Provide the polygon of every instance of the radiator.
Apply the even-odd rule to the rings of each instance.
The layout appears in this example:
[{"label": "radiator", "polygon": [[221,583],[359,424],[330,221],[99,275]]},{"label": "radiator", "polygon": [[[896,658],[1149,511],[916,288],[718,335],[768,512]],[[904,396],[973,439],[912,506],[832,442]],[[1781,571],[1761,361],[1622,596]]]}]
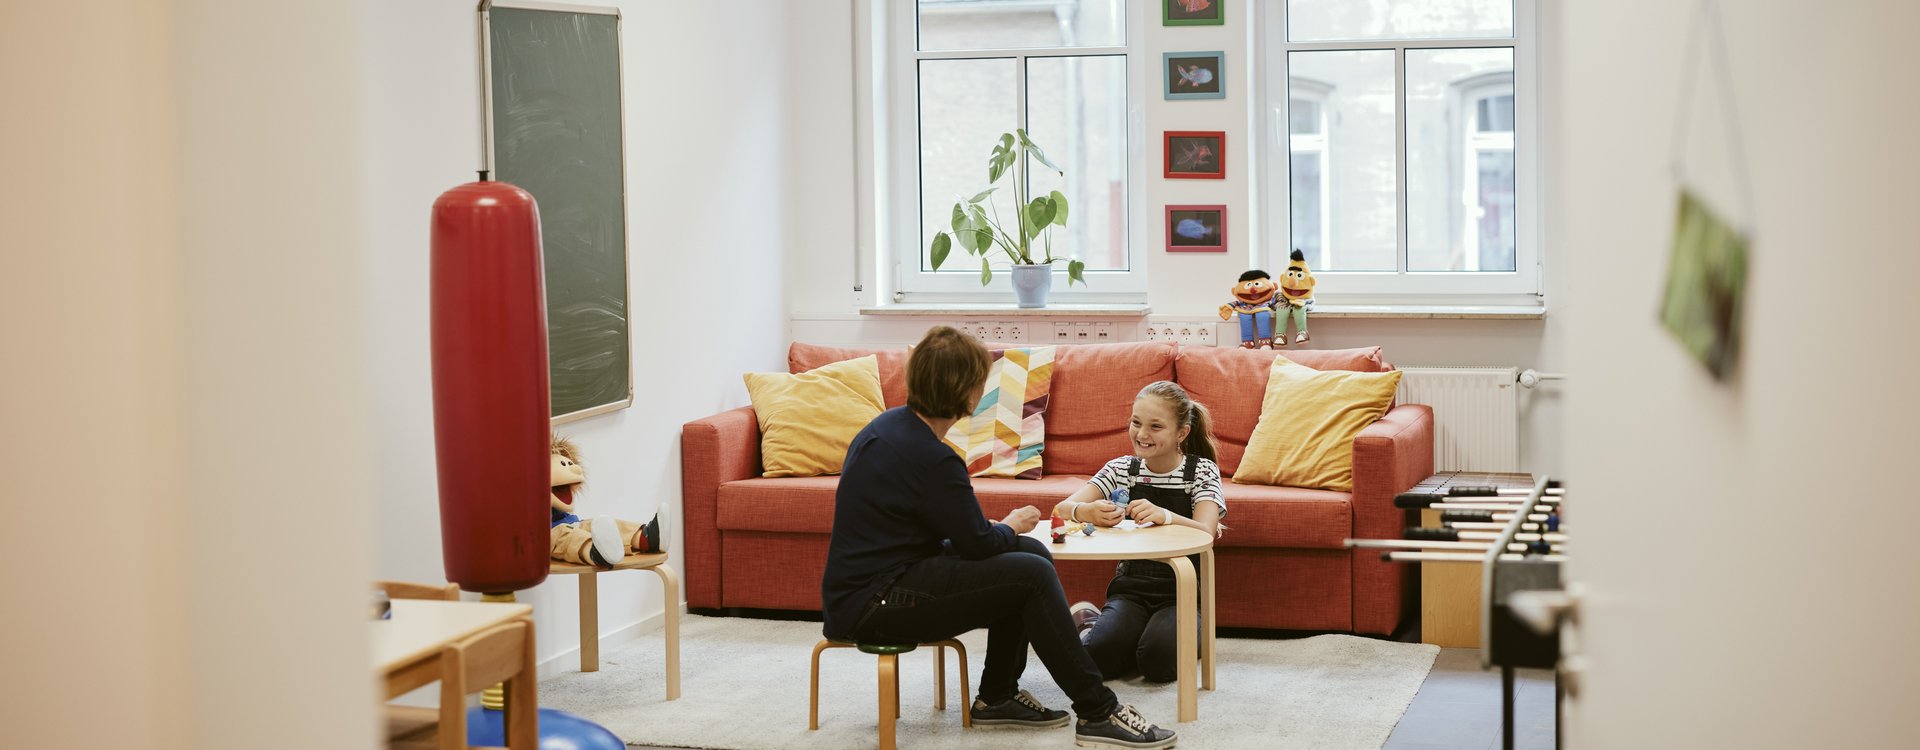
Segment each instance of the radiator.
[{"label": "radiator", "polygon": [[1475,471],[1506,472],[1519,471],[1517,368],[1477,367],[1405,367],[1396,400],[1402,403],[1426,404],[1432,407],[1435,422],[1434,457],[1435,471]]}]

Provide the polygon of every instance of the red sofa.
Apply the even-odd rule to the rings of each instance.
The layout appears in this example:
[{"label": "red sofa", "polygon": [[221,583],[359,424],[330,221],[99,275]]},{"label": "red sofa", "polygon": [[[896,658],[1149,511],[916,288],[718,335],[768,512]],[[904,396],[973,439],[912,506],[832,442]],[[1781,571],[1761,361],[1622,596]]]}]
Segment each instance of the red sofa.
[{"label": "red sofa", "polygon": [[[1225,483],[1228,529],[1217,546],[1217,609],[1220,626],[1391,633],[1412,603],[1411,567],[1384,563],[1377,552],[1342,548],[1347,537],[1396,538],[1409,520],[1392,499],[1432,473],[1432,411],[1425,405],[1399,404],[1355,439],[1353,492]],[[1037,480],[975,478],[973,485],[986,516],[997,518],[1024,504],[1047,511],[1111,458],[1130,453],[1126,430],[1133,395],[1150,382],[1174,379],[1211,410],[1223,474],[1235,471],[1258,418],[1270,364],[1276,354],[1321,370],[1385,371],[1391,368],[1377,349],[1262,351],[1143,342],[1059,346],[1045,425],[1044,476]],[[683,425],[682,448],[687,600],[694,608],[755,608],[818,611],[838,477],[760,478],[760,437],[752,408],[741,407]],[[853,350],[794,343],[789,352],[790,371],[800,372],[834,361],[876,353],[887,407],[905,404],[905,349]],[[1058,566],[1069,598],[1102,601],[1113,564],[1075,561]]]}]

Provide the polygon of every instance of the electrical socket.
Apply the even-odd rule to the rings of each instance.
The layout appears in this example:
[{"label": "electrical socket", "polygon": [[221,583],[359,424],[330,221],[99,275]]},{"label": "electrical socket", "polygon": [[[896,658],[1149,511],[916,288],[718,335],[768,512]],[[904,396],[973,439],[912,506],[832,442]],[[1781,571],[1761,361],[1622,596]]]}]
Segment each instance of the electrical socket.
[{"label": "electrical socket", "polygon": [[965,321],[954,326],[959,330],[984,342],[1007,343],[1026,343],[1027,327],[1025,323],[1017,321]]},{"label": "electrical socket", "polygon": [[1146,331],[1147,339],[1151,341],[1171,341],[1190,346],[1217,346],[1215,322],[1207,321],[1174,321],[1147,324]]}]

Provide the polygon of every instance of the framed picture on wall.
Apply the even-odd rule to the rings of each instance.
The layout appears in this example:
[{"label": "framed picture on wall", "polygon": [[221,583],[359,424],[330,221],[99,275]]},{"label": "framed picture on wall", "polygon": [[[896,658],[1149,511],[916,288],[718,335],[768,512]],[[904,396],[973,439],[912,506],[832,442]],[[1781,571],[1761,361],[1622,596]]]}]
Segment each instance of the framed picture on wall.
[{"label": "framed picture on wall", "polygon": [[1225,179],[1225,135],[1223,131],[1166,131],[1163,138],[1164,168],[1164,177],[1172,179]]},{"label": "framed picture on wall", "polygon": [[1226,205],[1167,205],[1166,213],[1167,252],[1226,252]]},{"label": "framed picture on wall", "polygon": [[1225,97],[1223,85],[1224,51],[1206,52],[1169,52],[1164,54],[1165,91],[1164,98],[1169,100],[1184,99],[1217,99]]},{"label": "framed picture on wall", "polygon": [[1224,25],[1223,5],[1226,0],[1162,0],[1163,8],[1163,26]]}]

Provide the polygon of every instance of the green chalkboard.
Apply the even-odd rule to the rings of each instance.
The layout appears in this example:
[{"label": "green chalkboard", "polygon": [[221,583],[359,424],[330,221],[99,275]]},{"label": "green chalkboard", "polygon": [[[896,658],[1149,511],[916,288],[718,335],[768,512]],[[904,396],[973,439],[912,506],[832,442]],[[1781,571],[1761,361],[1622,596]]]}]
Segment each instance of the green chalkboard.
[{"label": "green chalkboard", "polygon": [[552,412],[557,422],[629,406],[632,394],[628,292],[619,16],[617,10],[530,2],[488,2],[482,8],[488,163],[494,178],[528,190],[538,203],[544,252]]}]

